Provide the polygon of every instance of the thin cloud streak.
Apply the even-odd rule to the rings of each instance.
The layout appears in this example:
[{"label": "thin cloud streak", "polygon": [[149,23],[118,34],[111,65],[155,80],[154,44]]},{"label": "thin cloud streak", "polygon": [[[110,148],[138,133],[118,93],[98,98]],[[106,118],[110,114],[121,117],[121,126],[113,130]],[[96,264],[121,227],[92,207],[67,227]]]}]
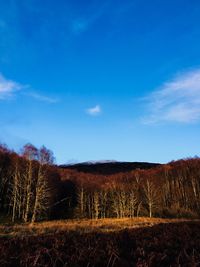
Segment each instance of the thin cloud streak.
[{"label": "thin cloud streak", "polygon": [[157,90],[148,96],[147,96],[145,100],[147,102],[148,112],[151,114],[141,121],[146,124],[152,124],[162,122],[171,122],[188,123],[192,123],[200,121],[200,68],[195,70],[189,71],[177,76],[173,79],[165,83]]},{"label": "thin cloud streak", "polygon": [[2,99],[2,100],[7,98],[13,96],[15,92],[20,90],[26,86],[24,86],[14,81],[7,79],[0,73],[0,99]]},{"label": "thin cloud streak", "polygon": [[59,102],[59,100],[58,98],[54,98],[35,92],[31,91],[27,92],[22,92],[21,93],[22,89],[27,89],[31,90],[31,86],[21,84],[12,80],[10,80],[6,78],[0,73],[0,100],[4,100],[9,98],[13,96],[19,91],[20,95],[24,95],[32,98],[38,101],[49,103],[55,103]]},{"label": "thin cloud streak", "polygon": [[96,116],[100,114],[102,111],[100,105],[96,105],[95,107],[90,108],[86,110],[86,113],[92,116]]},{"label": "thin cloud streak", "polygon": [[53,98],[43,95],[40,94],[35,92],[29,92],[31,93],[27,93],[26,95],[36,100],[43,102],[49,103],[51,104],[59,102],[59,99],[57,98]]},{"label": "thin cloud streak", "polygon": [[100,6],[96,7],[89,12],[92,14],[85,16],[76,18],[71,21],[71,32],[74,34],[79,34],[84,32],[88,30],[91,25],[92,25],[104,14],[110,3],[110,1],[107,1]]}]

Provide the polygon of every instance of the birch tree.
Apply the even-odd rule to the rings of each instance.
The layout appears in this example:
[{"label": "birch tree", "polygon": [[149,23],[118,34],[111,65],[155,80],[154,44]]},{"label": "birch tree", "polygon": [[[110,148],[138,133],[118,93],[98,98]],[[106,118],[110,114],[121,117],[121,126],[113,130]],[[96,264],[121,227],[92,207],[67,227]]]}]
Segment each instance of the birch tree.
[{"label": "birch tree", "polygon": [[153,182],[148,179],[147,180],[144,186],[144,188],[145,200],[148,207],[149,216],[150,218],[154,215],[153,214],[155,207],[156,209],[158,196],[157,193],[158,193],[156,188],[153,183]]}]

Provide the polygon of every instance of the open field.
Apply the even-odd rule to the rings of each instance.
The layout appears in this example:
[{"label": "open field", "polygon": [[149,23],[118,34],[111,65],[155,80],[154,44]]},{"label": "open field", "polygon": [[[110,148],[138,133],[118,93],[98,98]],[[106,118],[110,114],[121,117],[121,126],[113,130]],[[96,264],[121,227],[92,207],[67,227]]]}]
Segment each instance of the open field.
[{"label": "open field", "polygon": [[190,221],[185,219],[173,219],[151,218],[145,218],[142,217],[140,218],[107,219],[103,219],[93,220],[88,219],[76,220],[69,220],[47,221],[39,223],[29,224],[14,224],[16,225],[8,224],[0,224],[0,237],[6,236],[8,237],[33,235],[48,234],[63,232],[67,232],[74,231],[81,233],[102,232],[114,232],[123,230],[134,229],[144,227],[151,227],[158,224],[163,223],[170,223]]},{"label": "open field", "polygon": [[92,267],[136,266],[140,267],[147,266],[200,266],[200,221],[178,220],[153,219],[145,218],[137,218],[135,219],[129,219],[81,220],[57,221],[39,223],[32,225],[17,225],[13,226],[5,225],[0,225],[0,266],[52,266],[57,267],[61,266],[78,267]]}]

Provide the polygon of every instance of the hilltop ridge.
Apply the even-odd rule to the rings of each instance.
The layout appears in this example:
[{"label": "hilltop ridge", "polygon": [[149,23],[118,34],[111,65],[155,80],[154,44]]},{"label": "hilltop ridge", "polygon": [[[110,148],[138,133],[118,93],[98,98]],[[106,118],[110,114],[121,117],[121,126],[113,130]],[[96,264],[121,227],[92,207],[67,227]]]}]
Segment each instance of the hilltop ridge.
[{"label": "hilltop ridge", "polygon": [[102,161],[91,161],[79,163],[62,165],[59,166],[60,168],[67,169],[75,170],[79,172],[89,173],[96,174],[101,174],[106,175],[115,174],[123,172],[129,172],[138,169],[148,169],[162,165],[159,163],[139,162],[122,162],[111,160],[113,161],[108,160],[104,160]]}]

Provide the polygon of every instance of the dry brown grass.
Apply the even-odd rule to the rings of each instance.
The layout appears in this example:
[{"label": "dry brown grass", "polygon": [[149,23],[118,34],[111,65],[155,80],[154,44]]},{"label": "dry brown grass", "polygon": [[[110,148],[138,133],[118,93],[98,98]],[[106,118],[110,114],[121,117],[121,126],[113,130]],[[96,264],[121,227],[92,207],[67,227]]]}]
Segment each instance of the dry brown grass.
[{"label": "dry brown grass", "polygon": [[132,267],[170,267],[168,266],[179,267],[200,266],[200,225],[199,221],[159,219],[139,218],[133,219],[116,219],[94,220],[77,220],[45,222],[32,225],[1,226],[2,238],[0,235],[0,266],[5,267],[9,266],[22,267],[39,267],[43,266],[56,267],[68,266],[73,267]]},{"label": "dry brown grass", "polygon": [[139,218],[127,218],[119,219],[113,218],[93,220],[89,219],[75,220],[69,220],[49,221],[31,224],[2,225],[0,225],[0,235],[1,237],[5,236],[10,237],[18,236],[37,235],[45,234],[46,235],[54,233],[67,232],[75,231],[80,233],[103,232],[112,232],[119,231],[127,229],[134,229],[144,227],[151,227],[158,224],[171,223],[190,221],[186,219],[173,219],[151,218],[141,217]]}]

